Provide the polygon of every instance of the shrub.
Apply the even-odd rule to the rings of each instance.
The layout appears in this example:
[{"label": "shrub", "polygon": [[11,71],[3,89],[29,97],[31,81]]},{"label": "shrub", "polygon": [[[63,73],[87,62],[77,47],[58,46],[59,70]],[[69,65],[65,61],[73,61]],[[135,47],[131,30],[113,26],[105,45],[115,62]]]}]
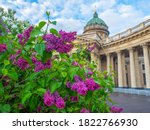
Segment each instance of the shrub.
[{"label": "shrub", "polygon": [[[110,108],[107,103],[109,96],[112,91],[113,86],[113,82],[111,76],[96,71],[96,65],[90,61],[90,53],[92,49],[88,47],[78,48],[77,51],[72,51],[73,45],[72,41],[74,41],[76,37],[76,32],[72,32],[58,31],[53,28],[48,29],[50,24],[56,24],[56,22],[49,19],[49,14],[47,11],[48,18],[48,22],[42,21],[36,26],[31,26],[19,34],[11,33],[0,36],[0,112],[110,112]],[[45,31],[43,28],[46,26]]]}]

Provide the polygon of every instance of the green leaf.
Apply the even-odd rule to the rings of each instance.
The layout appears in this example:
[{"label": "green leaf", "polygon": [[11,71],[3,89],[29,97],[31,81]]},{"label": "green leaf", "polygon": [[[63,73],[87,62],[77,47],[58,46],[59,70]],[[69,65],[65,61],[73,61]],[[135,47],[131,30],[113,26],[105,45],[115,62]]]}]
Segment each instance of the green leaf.
[{"label": "green leaf", "polygon": [[37,94],[39,95],[43,95],[46,91],[46,89],[42,88],[38,88],[36,91]]},{"label": "green leaf", "polygon": [[58,23],[55,21],[50,22],[54,25],[56,25]]},{"label": "green leaf", "polygon": [[30,98],[32,94],[29,92],[27,93],[23,96],[23,97],[21,101],[22,104],[24,105],[27,100],[29,100],[29,98]]},{"label": "green leaf", "polygon": [[32,80],[37,78],[38,75],[42,73],[42,71],[38,71],[40,72],[35,72],[31,74],[28,78],[31,82]]},{"label": "green leaf", "polygon": [[46,11],[46,15],[49,16],[50,16],[50,11]]},{"label": "green leaf", "polygon": [[8,52],[13,54],[14,53],[13,44],[10,44],[10,42],[5,44],[7,45],[7,50]]},{"label": "green leaf", "polygon": [[0,87],[0,97],[4,95],[4,88],[2,87]]},{"label": "green leaf", "polygon": [[50,33],[57,35],[55,36],[60,36],[60,35],[56,29],[52,28],[50,29]]},{"label": "green leaf", "polygon": [[33,95],[30,100],[29,102],[30,104],[30,111],[34,112],[33,111],[35,112],[37,107],[37,105],[39,101],[37,97],[38,96]]},{"label": "green leaf", "polygon": [[30,36],[33,37],[37,36],[38,35],[43,34],[43,32],[39,29],[41,28],[37,28],[37,27],[33,29]]},{"label": "green leaf", "polygon": [[2,113],[9,113],[11,110],[11,108],[9,104],[6,104],[2,105],[0,109]]},{"label": "green leaf", "polygon": [[42,62],[45,62],[52,57],[52,52],[48,52],[44,51],[43,53]]},{"label": "green leaf", "polygon": [[40,87],[45,87],[45,78],[40,78],[38,81],[38,82],[40,85]]},{"label": "green leaf", "polygon": [[13,68],[10,72],[9,70],[8,76],[12,79],[16,81],[18,80],[18,75],[14,69]]},{"label": "green leaf", "polygon": [[8,70],[6,69],[2,69],[2,73],[3,75],[7,75],[8,74]]},{"label": "green leaf", "polygon": [[0,84],[0,88],[4,86],[3,85],[1,81]]},{"label": "green leaf", "polygon": [[86,96],[85,99],[86,103],[88,104],[92,98],[93,91],[92,93],[92,91],[88,91]]},{"label": "green leaf", "polygon": [[61,72],[62,76],[65,78],[67,76],[67,72]]},{"label": "green leaf", "polygon": [[4,65],[6,66],[10,64],[10,61],[8,60],[4,60]]},{"label": "green leaf", "polygon": [[[30,57],[24,54],[23,57],[26,61],[27,60],[30,65],[32,64],[32,61]],[[22,50],[22,52],[23,52],[23,51]]]},{"label": "green leaf", "polygon": [[71,80],[72,80],[77,73],[79,69],[79,67],[74,68],[70,67],[69,72],[69,73]]},{"label": "green leaf", "polygon": [[45,21],[42,21],[39,23],[39,27],[40,29],[44,27],[46,23]]},{"label": "green leaf", "polygon": [[51,73],[48,78],[48,82],[53,78],[59,75],[58,71]]},{"label": "green leaf", "polygon": [[43,43],[39,44],[38,43],[35,47],[36,52],[41,56],[43,57],[43,53],[45,49],[45,44]]},{"label": "green leaf", "polygon": [[52,80],[50,83],[50,87],[51,93],[55,92],[57,89],[61,87],[62,83],[59,82],[55,80]]}]

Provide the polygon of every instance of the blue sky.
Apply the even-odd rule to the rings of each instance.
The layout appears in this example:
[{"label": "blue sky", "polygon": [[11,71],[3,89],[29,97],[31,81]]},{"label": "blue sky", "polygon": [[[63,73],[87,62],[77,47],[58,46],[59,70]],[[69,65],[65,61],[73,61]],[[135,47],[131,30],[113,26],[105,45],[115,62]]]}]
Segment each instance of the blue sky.
[{"label": "blue sky", "polygon": [[83,31],[83,29],[86,24],[91,17],[92,19],[93,11],[96,6],[99,17],[105,21],[109,28],[110,34],[111,35],[115,35],[115,34],[125,30],[138,24],[150,18],[150,4],[149,0],[0,0],[0,6],[6,9],[9,8],[15,9],[17,12],[16,17],[19,19],[24,20],[28,20],[32,23],[35,24],[39,22],[41,20],[46,20],[45,15],[46,10],[50,10],[51,14],[51,19],[58,21],[56,27],[58,30],[62,29],[68,31],[77,31],[80,35]]}]

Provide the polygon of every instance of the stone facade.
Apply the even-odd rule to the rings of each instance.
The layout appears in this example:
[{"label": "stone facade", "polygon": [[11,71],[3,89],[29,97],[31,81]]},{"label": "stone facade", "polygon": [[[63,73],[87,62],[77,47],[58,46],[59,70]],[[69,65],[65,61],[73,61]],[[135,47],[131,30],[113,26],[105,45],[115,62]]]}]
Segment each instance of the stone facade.
[{"label": "stone facade", "polygon": [[109,33],[106,27],[101,27],[97,25],[92,25],[88,27],[86,26],[83,34],[82,35],[78,35],[77,39],[73,42],[76,44],[84,44],[89,45],[96,44],[96,48],[92,51],[91,55],[92,59],[93,60],[97,63],[98,67],[97,66],[98,71],[102,71],[107,70],[109,75],[112,71],[116,71],[116,75],[114,78],[115,85],[121,87],[143,88],[150,88],[150,19],[149,19],[145,21],[136,26],[125,31],[117,34],[111,37],[109,37]]}]

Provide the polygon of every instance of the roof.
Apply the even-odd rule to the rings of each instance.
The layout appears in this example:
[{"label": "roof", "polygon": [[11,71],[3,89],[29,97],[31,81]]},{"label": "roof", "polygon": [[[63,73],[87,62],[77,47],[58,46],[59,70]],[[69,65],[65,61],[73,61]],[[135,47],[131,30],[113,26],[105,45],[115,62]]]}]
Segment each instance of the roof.
[{"label": "roof", "polygon": [[93,18],[89,20],[87,24],[86,25],[86,26],[95,25],[99,25],[108,27],[104,21],[100,18],[98,16],[97,12],[95,11],[94,15],[93,13]]}]

